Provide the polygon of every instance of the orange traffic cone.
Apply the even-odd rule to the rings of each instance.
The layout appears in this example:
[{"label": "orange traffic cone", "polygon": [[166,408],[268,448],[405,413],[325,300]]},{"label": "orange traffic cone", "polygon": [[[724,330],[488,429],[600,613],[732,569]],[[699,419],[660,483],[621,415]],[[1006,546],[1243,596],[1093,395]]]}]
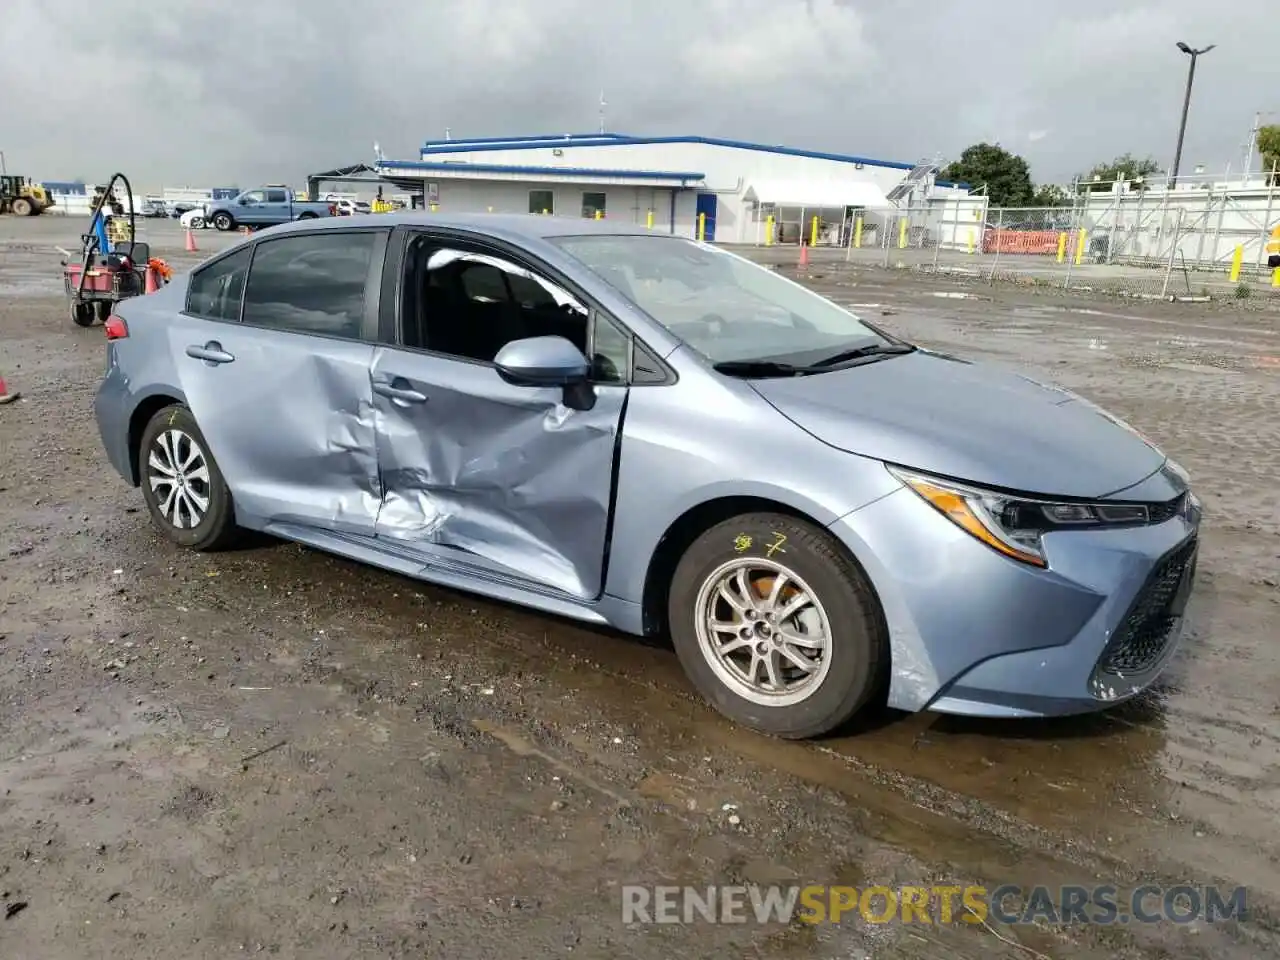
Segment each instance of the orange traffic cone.
[{"label": "orange traffic cone", "polygon": [[802,239],[800,246],[799,266],[807,266],[809,262],[809,257],[808,248]]},{"label": "orange traffic cone", "polygon": [[20,393],[16,392],[10,393],[5,382],[4,378],[0,375],[0,405],[6,404],[14,401],[20,398]]},{"label": "orange traffic cone", "polygon": [[186,252],[197,252],[197,248],[192,230],[189,227],[186,231],[185,246]]},{"label": "orange traffic cone", "polygon": [[155,292],[159,289],[158,276],[158,272],[154,267],[148,266],[145,270],[145,283],[144,294],[151,294]]}]

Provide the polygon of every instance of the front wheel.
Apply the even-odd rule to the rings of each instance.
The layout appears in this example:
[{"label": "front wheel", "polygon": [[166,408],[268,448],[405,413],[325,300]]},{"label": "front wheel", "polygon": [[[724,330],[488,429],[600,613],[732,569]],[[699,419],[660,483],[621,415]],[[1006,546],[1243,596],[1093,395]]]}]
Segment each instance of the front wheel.
[{"label": "front wheel", "polygon": [[887,638],[880,606],[864,572],[823,529],[781,514],[755,513],[735,517],[708,530],[691,545],[677,566],[669,596],[668,614],[672,638],[682,665],[701,693],[728,718],[761,732],[789,739],[812,738],[840,726],[871,701],[878,688],[887,659]]},{"label": "front wheel", "polygon": [[220,212],[214,215],[212,222],[215,228],[220,231],[225,232],[230,231],[234,225],[234,221],[230,214],[224,212]]},{"label": "front wheel", "polygon": [[144,498],[153,523],[162,534],[179,545],[199,551],[216,550],[233,542],[238,534],[231,495],[192,413],[185,406],[174,404],[154,413],[143,432],[137,452]]}]

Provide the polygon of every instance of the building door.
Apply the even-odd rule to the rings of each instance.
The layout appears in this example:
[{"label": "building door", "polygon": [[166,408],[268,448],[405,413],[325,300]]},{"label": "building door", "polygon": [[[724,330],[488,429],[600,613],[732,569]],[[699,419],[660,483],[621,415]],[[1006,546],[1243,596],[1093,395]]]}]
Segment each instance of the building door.
[{"label": "building door", "polygon": [[701,215],[705,215],[705,232],[702,238],[709,242],[715,240],[715,230],[717,206],[717,195],[710,193],[699,193],[696,198],[695,237],[698,237],[698,225]]}]

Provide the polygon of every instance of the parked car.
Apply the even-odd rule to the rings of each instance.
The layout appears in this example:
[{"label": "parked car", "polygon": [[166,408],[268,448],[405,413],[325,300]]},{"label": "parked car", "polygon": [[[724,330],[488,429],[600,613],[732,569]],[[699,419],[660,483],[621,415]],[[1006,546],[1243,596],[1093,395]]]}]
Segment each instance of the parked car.
[{"label": "parked car", "polygon": [[148,198],[143,201],[139,212],[146,218],[166,218],[170,215],[166,203],[163,199]]},{"label": "parked car", "polygon": [[435,583],[638,634],[669,634],[690,678],[713,705],[745,726],[788,738],[830,731],[868,704],[1005,717],[1085,712],[1129,698],[1151,683],[1171,657],[1194,576],[1201,511],[1183,470],[1130,427],[1078,396],[1018,373],[911,345],[787,278],[719,248],[638,228],[566,218],[396,213],[295,223],[247,238],[152,295],[123,301],[107,324],[108,368],[96,399],[96,417],[110,462],[142,494],[154,525],[175,543],[201,551],[226,546],[242,527],[269,533]]},{"label": "parked car", "polygon": [[218,230],[227,231],[240,226],[262,227],[335,215],[336,211],[333,203],[321,201],[305,201],[296,199],[293,190],[283,186],[269,186],[246,191],[229,200],[214,200],[204,205],[204,219]]},{"label": "parked car", "polygon": [[364,214],[368,214],[372,212],[371,205],[366,201],[354,200],[342,198],[331,201],[335,208],[336,215],[343,216],[351,216]]},{"label": "parked car", "polygon": [[170,218],[180,219],[187,213],[193,210],[197,210],[203,212],[205,204],[204,203],[187,200],[188,201],[177,201],[168,206]]},{"label": "parked car", "polygon": [[180,226],[186,229],[199,230],[207,228],[209,225],[204,216],[204,212],[203,208],[197,208],[186,212],[180,216]]}]

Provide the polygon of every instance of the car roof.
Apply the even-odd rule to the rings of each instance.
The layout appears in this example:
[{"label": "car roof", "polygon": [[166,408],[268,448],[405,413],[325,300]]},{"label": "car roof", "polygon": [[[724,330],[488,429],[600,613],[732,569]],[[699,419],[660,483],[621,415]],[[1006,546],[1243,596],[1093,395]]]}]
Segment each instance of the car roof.
[{"label": "car roof", "polygon": [[529,214],[504,214],[470,213],[447,214],[424,211],[398,210],[387,213],[294,221],[271,228],[272,236],[301,230],[308,231],[319,229],[347,229],[360,226],[393,226],[408,225],[478,232],[518,240],[530,240],[579,235],[645,235],[670,236],[636,225],[592,219]]}]

